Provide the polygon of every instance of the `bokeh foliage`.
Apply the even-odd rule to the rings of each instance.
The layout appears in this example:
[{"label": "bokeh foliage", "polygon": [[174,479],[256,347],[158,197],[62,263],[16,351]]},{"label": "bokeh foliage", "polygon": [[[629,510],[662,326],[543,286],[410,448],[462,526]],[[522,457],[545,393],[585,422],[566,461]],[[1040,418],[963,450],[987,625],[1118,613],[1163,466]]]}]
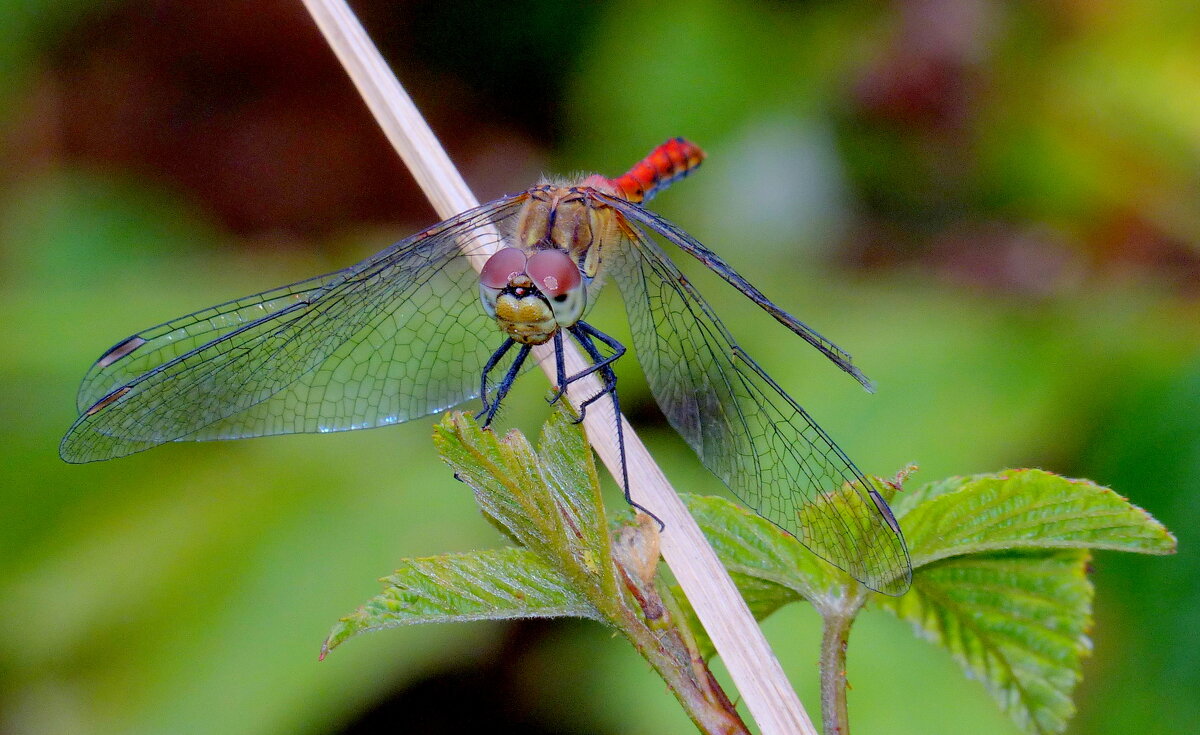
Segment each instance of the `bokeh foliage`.
[{"label": "bokeh foliage", "polygon": [[[482,197],[525,187],[539,170],[617,172],[669,135],[689,135],[711,154],[703,170],[653,203],[789,309],[849,350],[880,388],[869,397],[723,287],[686,266],[741,341],[869,473],[919,460],[926,478],[1012,466],[1039,466],[1109,485],[1180,533],[1180,554],[1167,560],[1108,554],[1094,561],[1100,595],[1073,733],[1186,732],[1200,717],[1200,663],[1196,656],[1200,583],[1195,496],[1200,492],[1200,317],[1196,295],[1200,239],[1195,171],[1200,170],[1200,10],[1171,0],[1076,3],[956,1],[819,3],[619,2],[565,17],[553,2],[517,3],[508,24],[487,13],[354,3]],[[54,448],[71,419],[76,382],[92,359],[124,335],[181,313],[349,263],[431,220],[383,145],[355,113],[357,101],[291,1],[257,3],[255,17],[237,3],[39,2],[4,3],[0,43],[0,314],[6,348],[0,355],[0,614],[0,727],[19,732],[328,732],[347,725],[383,699],[437,673],[511,658],[509,699],[553,731],[663,732],[688,726],[638,659],[583,628],[561,627],[513,649],[496,623],[396,631],[317,664],[314,654],[329,621],[377,591],[372,580],[406,557],[494,545],[494,534],[428,448],[431,423],[344,435],[174,447],[91,467],[62,466]],[[864,616],[850,659],[852,712],[864,732],[1013,732],[984,693],[920,642],[899,642],[887,619]],[[659,421],[633,359],[620,367],[622,398],[677,487],[719,493],[718,485]],[[815,701],[813,619],[789,611],[766,626],[804,700]],[[536,427],[546,415],[539,376],[526,377],[501,423]],[[457,46],[470,40],[493,70],[467,77]],[[619,296],[608,293],[595,321],[621,336]],[[914,690],[947,703],[933,712],[912,707]]]}]

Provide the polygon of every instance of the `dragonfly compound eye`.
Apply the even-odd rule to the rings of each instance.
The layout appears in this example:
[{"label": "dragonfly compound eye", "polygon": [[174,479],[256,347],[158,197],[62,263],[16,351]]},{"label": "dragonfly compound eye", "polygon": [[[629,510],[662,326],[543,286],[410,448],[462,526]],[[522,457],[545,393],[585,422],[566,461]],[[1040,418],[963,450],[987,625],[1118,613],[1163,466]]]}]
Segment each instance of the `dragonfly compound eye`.
[{"label": "dragonfly compound eye", "polygon": [[526,256],[521,250],[514,248],[502,248],[492,255],[488,260],[480,273],[480,285],[493,289],[502,289],[509,285],[510,281],[526,271]]},{"label": "dragonfly compound eye", "polygon": [[527,259],[526,271],[534,284],[551,303],[555,316],[555,321],[562,326],[574,325],[582,316],[586,300],[586,293],[579,268],[565,251],[552,249],[538,251]]},{"label": "dragonfly compound eye", "polygon": [[560,297],[579,287],[582,280],[578,267],[563,250],[542,250],[529,257],[525,270],[539,290],[552,300],[561,301]]},{"label": "dragonfly compound eye", "polygon": [[480,292],[481,302],[486,313],[493,317],[497,317],[497,304],[502,292],[517,280],[525,277],[526,257],[523,251],[513,248],[502,248],[492,255],[485,264],[479,275]]}]

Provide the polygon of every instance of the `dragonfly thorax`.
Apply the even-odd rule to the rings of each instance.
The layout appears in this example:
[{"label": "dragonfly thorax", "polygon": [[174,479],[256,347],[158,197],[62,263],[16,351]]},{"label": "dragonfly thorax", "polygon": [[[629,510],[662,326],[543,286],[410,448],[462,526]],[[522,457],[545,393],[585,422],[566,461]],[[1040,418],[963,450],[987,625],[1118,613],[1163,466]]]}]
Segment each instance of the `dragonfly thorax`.
[{"label": "dragonfly thorax", "polygon": [[480,275],[480,296],[485,311],[496,320],[502,331],[519,343],[535,345],[549,341],[560,328],[572,326],[580,320],[586,307],[587,299],[583,276],[575,262],[566,251],[555,249],[539,250],[528,256],[518,248],[503,248],[495,253],[485,265]]},{"label": "dragonfly thorax", "polygon": [[564,250],[575,260],[586,277],[594,278],[598,275],[604,247],[619,243],[621,237],[618,217],[614,211],[594,197],[596,189],[611,194],[611,188],[603,177],[590,176],[577,186],[544,184],[532,189],[517,218],[515,236],[516,246],[528,252],[546,249]]}]

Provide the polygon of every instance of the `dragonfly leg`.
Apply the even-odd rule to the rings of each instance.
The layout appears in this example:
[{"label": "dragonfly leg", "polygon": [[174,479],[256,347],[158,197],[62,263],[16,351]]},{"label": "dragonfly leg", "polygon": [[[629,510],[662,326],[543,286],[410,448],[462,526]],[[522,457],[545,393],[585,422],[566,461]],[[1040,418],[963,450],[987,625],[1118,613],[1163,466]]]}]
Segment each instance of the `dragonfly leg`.
[{"label": "dragonfly leg", "polygon": [[490,402],[487,397],[488,376],[495,368],[516,342],[510,338],[506,340],[493,354],[483,368],[481,379],[481,388],[480,397],[484,407],[476,414],[475,419],[484,418],[482,425],[485,429],[489,425],[499,408],[501,402],[509,390],[518,373],[522,364],[532,348],[528,345],[523,345],[516,359],[497,388],[496,397]]},{"label": "dragonfly leg", "polygon": [[[628,351],[626,347],[614,338],[598,330],[584,322],[579,322],[570,330],[594,361],[593,365],[567,379],[568,384],[599,370],[604,381],[604,389],[582,402],[579,407],[579,416],[575,423],[582,422],[586,409],[590,404],[611,393],[615,396],[615,375],[609,366]],[[592,338],[598,339],[613,350],[613,354],[607,358],[603,358],[595,347]],[[606,377],[606,370],[611,380]]]},{"label": "dragonfly leg", "polygon": [[[616,386],[616,376],[611,367],[612,360],[625,353],[625,348],[618,341],[583,322],[579,322],[568,329],[594,362],[592,368],[571,378],[573,380],[591,372],[599,371],[603,386],[600,392],[581,403],[579,421],[582,421],[583,413],[588,405],[607,395],[612,399],[621,469],[621,484],[625,499],[632,507],[649,516],[663,529],[666,525],[656,515],[634,501],[630,495],[628,469],[623,431],[623,423]],[[617,351],[614,355],[606,359],[602,355],[592,339],[597,339]]]},{"label": "dragonfly leg", "polygon": [[475,416],[479,418],[491,407],[487,398],[487,391],[488,377],[491,372],[499,362],[515,343],[514,339],[508,338],[491,356],[482,370],[480,390],[479,396],[483,405],[481,412]]},{"label": "dragonfly leg", "polygon": [[562,331],[560,330],[555,332],[553,339],[554,346],[557,377],[556,375],[557,386],[553,395],[548,400],[549,405],[554,405],[564,396],[567,389],[568,382],[565,371],[565,360],[563,350]]},{"label": "dragonfly leg", "polygon": [[[559,362],[560,378],[563,387],[554,398],[555,402],[565,390],[565,386],[593,373],[606,370],[609,366],[626,353],[627,348],[617,340],[582,321],[568,329],[580,344],[587,350],[593,362],[591,366],[566,378],[561,378],[561,371],[565,368],[563,363]],[[580,406],[580,414],[575,423],[582,422],[586,407],[609,392],[607,389],[583,401]],[[612,349],[614,353],[606,358],[601,355],[591,340],[594,336]],[[612,390],[615,390],[615,376],[614,374]]]}]

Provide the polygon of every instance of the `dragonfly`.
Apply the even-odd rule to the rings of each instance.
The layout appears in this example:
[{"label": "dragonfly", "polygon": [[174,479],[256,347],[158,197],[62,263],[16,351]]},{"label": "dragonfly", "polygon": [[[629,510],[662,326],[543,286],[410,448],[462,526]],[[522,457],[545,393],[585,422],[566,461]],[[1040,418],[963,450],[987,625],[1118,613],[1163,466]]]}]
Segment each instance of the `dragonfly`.
[{"label": "dragonfly", "polygon": [[[902,532],[882,496],[812,417],[750,357],[666,251],[672,247],[692,256],[867,388],[872,385],[842,349],[782,309],[693,236],[643,206],[658,192],[693,172],[706,157],[700,147],[677,137],[659,146],[622,176],[589,175],[573,182],[544,181],[525,191],[493,200],[425,229],[348,268],[201,310],[134,334],[104,352],[85,375],[76,399],[80,414],[59,445],[61,457],[73,463],[113,459],[171,442],[352,430],[407,422],[479,397],[483,427],[489,426],[536,345],[552,343],[557,364],[556,401],[570,384],[594,372],[602,385],[579,409],[607,397],[620,417],[613,364],[627,352],[624,344],[584,321],[605,280],[614,281],[624,300],[635,352],[662,413],[706,465],[746,505],[870,588],[896,595],[908,588],[912,570]],[[575,340],[592,362],[585,370],[567,376],[563,355],[565,337]],[[616,427],[626,499],[631,503],[620,418]],[[470,261],[490,253],[480,271]]]}]

